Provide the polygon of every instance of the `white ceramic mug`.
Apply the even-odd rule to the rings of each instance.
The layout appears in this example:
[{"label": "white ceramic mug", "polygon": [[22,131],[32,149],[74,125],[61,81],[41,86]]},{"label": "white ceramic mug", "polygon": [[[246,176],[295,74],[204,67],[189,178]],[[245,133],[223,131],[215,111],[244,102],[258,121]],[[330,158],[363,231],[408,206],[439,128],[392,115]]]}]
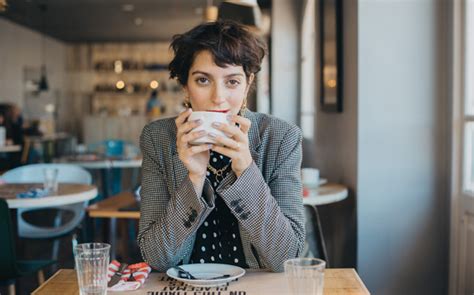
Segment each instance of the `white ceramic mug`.
[{"label": "white ceramic mug", "polygon": [[[230,123],[227,117],[228,115],[227,113],[213,112],[199,111],[195,111],[197,112],[192,112],[190,116],[188,117],[188,121],[194,121],[200,119],[202,120],[202,124],[197,127],[193,129],[193,132],[204,130],[208,133],[214,133],[214,134],[227,137],[227,135],[221,131],[213,127],[211,123],[217,122],[225,124],[229,124]],[[215,143],[215,140],[206,135],[207,136],[201,137],[189,143],[195,145],[213,143]]]},{"label": "white ceramic mug", "polygon": [[301,170],[302,182],[303,186],[307,187],[308,188],[316,188],[319,186],[319,182],[320,174],[318,169],[314,168],[302,168]]}]

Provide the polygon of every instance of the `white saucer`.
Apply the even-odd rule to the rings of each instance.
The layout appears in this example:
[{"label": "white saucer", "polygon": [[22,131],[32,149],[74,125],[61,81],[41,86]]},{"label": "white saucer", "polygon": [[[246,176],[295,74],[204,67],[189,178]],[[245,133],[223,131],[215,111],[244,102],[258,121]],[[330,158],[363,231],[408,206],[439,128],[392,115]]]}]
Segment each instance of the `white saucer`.
[{"label": "white saucer", "polygon": [[[237,266],[224,264],[204,263],[202,264],[198,263],[194,264],[181,265],[180,267],[185,270],[189,272],[198,279],[190,279],[180,278],[176,269],[172,268],[168,269],[166,273],[168,276],[175,279],[186,283],[189,285],[200,287],[211,287],[223,285],[236,279],[244,275],[245,274],[245,270]],[[209,280],[207,278],[217,277],[228,274],[230,277],[221,279]]]},{"label": "white saucer", "polygon": [[316,189],[321,186],[327,183],[328,181],[328,180],[324,178],[320,178],[318,183],[317,185],[315,184],[308,184],[303,183],[303,186],[309,189]]}]

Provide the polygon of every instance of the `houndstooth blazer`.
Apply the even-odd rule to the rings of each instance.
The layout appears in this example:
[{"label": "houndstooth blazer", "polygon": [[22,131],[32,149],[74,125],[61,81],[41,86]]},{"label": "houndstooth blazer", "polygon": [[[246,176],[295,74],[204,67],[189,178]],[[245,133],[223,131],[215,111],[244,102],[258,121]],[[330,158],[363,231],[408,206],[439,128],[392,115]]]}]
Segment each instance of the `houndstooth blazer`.
[{"label": "houndstooth blazer", "polygon": [[141,201],[141,216],[137,241],[143,257],[153,268],[162,271],[179,264],[189,262],[197,231],[206,218],[214,208],[216,195],[220,195],[238,221],[244,254],[249,268],[262,268],[274,271],[283,271],[283,261],[299,256],[303,249],[305,237],[300,170],[302,154],[301,142],[302,138],[300,129],[272,116],[247,111],[243,114],[251,121],[251,127],[248,134],[253,163],[238,177],[231,171],[214,192],[209,180],[205,180],[202,196],[197,196],[187,170],[178,156],[176,144],[176,126],[173,118],[158,120],[150,123],[144,127],[140,140],[143,155]]}]

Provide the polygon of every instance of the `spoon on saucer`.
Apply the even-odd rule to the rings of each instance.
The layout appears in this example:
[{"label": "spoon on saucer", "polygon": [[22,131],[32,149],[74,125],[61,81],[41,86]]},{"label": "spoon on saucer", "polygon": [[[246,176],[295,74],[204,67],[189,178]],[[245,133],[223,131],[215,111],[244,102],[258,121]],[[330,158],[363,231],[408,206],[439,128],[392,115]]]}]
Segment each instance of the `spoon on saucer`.
[{"label": "spoon on saucer", "polygon": [[219,276],[216,277],[203,279],[197,278],[194,276],[189,272],[178,266],[174,266],[176,267],[172,267],[178,272],[178,277],[186,279],[201,280],[213,280],[227,278],[231,276],[228,274],[226,274]]}]

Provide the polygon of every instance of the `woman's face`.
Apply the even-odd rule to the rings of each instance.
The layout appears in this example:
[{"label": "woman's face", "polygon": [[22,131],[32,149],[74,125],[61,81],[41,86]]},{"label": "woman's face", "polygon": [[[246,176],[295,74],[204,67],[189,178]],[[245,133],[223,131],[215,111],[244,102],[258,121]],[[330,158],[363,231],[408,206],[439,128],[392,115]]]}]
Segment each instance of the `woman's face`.
[{"label": "woman's face", "polygon": [[201,51],[196,56],[189,72],[187,84],[184,88],[192,107],[193,111],[216,111],[229,112],[233,114],[237,114],[241,108],[253,79],[253,73],[248,82],[242,66],[229,65],[224,68],[218,66],[214,63],[212,54],[208,51]]}]

